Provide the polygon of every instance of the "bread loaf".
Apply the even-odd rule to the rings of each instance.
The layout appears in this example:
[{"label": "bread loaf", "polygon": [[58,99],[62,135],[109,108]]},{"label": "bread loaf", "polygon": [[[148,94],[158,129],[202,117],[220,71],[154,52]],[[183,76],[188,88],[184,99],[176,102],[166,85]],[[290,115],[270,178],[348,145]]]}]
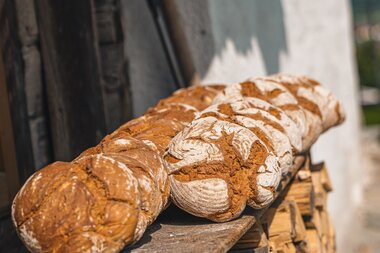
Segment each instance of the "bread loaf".
[{"label": "bread loaf", "polygon": [[[213,100],[213,105],[200,112],[190,125],[173,138],[164,157],[168,166],[172,200],[181,208],[194,215],[207,218],[218,222],[230,220],[240,215],[246,205],[256,208],[263,208],[273,201],[275,191],[281,179],[281,175],[285,175],[293,163],[294,155],[308,150],[322,132],[334,125],[341,123],[344,118],[344,114],[337,100],[314,81],[305,77],[298,77],[277,75],[272,77],[251,79],[243,83],[229,86]],[[310,97],[315,93],[315,97]]]},{"label": "bread loaf", "polygon": [[152,223],[168,203],[169,191],[169,184],[167,172],[163,162],[162,155],[171,139],[180,131],[194,118],[196,113],[210,105],[213,99],[224,86],[214,86],[210,87],[194,87],[178,91],[170,97],[161,101],[141,117],[127,123],[111,134],[107,136],[96,146],[85,151],[72,162],[58,162],[51,164],[40,170],[30,177],[16,196],[12,206],[12,216],[14,224],[21,239],[29,250],[33,252],[118,252],[124,247],[138,240],[143,234],[147,226]]},{"label": "bread loaf", "polygon": [[252,78],[242,83],[231,85],[226,88],[223,92],[214,99],[213,104],[229,101],[235,101],[240,98],[247,97],[255,97],[266,101],[280,108],[295,122],[302,134],[303,151],[309,149],[321,133],[333,126],[344,122],[345,115],[338,100],[335,99],[331,93],[314,80],[307,77],[281,74],[278,74],[273,76]]}]

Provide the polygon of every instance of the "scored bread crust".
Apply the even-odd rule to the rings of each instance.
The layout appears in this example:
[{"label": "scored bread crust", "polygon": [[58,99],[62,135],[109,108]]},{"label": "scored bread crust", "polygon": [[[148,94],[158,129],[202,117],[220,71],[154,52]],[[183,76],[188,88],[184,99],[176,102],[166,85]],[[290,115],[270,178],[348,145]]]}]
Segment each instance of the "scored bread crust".
[{"label": "scored bread crust", "polygon": [[276,75],[277,76],[253,78],[241,83],[228,86],[214,99],[213,105],[200,112],[191,124],[173,138],[164,157],[168,165],[172,200],[181,208],[194,215],[207,218],[218,222],[227,221],[239,216],[244,209],[246,205],[256,208],[263,208],[273,201],[275,192],[281,180],[281,175],[286,175],[294,160],[294,155],[307,151],[316,140],[322,132],[333,126],[341,123],[344,119],[344,113],[338,101],[326,90],[313,80],[302,76]]},{"label": "scored bread crust", "polygon": [[326,90],[313,80],[302,76],[274,75],[276,76],[252,78],[242,83],[229,86],[198,86],[179,90],[150,109],[142,116],[126,123],[105,138],[96,146],[86,150],[70,163],[58,162],[54,163],[33,174],[13,200],[12,218],[21,239],[31,252],[116,252],[140,239],[146,229],[167,205],[170,194],[174,203],[189,213],[216,221],[226,221],[238,217],[247,205],[260,209],[271,203],[282,176],[286,175],[294,160],[294,155],[308,150],[322,132],[344,120],[344,113],[338,101]]},{"label": "scored bread crust", "polygon": [[170,183],[162,156],[170,140],[194,118],[196,113],[210,105],[213,99],[225,86],[219,85],[204,87],[193,87],[180,90],[171,96],[160,101],[156,106],[149,109],[144,115],[125,124],[102,140],[97,146],[87,149],[72,162],[57,162],[49,165],[33,174],[27,181],[14,199],[12,207],[12,218],[19,236],[29,250],[33,252],[116,252],[140,239],[146,229],[167,205],[170,192]]},{"label": "scored bread crust", "polygon": [[319,135],[330,128],[343,122],[345,118],[345,114],[341,105],[337,99],[326,89],[321,86],[317,81],[304,76],[298,76],[286,74],[278,74],[267,77],[257,77],[249,79],[244,82],[228,86],[214,99],[213,104],[229,101],[235,101],[244,97],[253,97],[265,100],[271,104],[280,108],[295,122],[299,130],[302,134],[302,150],[307,151],[317,139]]}]

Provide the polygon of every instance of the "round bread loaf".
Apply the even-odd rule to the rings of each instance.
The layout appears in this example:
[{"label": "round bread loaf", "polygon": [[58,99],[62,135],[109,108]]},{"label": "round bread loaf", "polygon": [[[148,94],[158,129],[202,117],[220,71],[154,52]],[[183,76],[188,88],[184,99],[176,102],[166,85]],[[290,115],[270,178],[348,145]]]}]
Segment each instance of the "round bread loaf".
[{"label": "round bread loaf", "polygon": [[107,250],[111,252],[117,252],[127,243],[134,242],[136,235],[135,231],[138,224],[140,197],[137,180],[125,165],[111,158],[101,155],[90,156],[78,163],[72,163],[56,162],[35,173],[27,182],[14,199],[12,217],[20,237],[28,249],[33,252],[101,252]]}]

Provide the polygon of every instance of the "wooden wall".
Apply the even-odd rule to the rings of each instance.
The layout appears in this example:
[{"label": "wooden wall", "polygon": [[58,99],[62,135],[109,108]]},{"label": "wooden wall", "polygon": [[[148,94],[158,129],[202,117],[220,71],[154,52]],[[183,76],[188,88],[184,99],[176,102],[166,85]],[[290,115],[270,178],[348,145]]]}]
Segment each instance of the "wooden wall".
[{"label": "wooden wall", "polygon": [[[193,58],[194,50],[212,37],[204,35],[207,29],[202,28],[202,19],[195,29],[196,38],[194,45],[188,31],[184,33],[186,17],[184,13],[189,6],[194,10],[201,9],[200,17],[207,18],[207,5],[197,1],[194,5],[183,2],[179,5],[174,1],[152,0],[61,0],[0,0],[0,98],[2,117],[0,123],[0,141],[6,180],[9,184],[8,200],[12,200],[20,186],[35,171],[56,160],[70,161],[87,148],[95,145],[106,135],[128,120],[140,115],[162,98],[167,96],[180,87],[199,82],[199,66],[198,53]],[[9,203],[4,213],[0,213],[0,249],[5,249],[9,252],[25,251],[12,228]],[[210,51],[205,47],[201,53],[204,57]]]}]

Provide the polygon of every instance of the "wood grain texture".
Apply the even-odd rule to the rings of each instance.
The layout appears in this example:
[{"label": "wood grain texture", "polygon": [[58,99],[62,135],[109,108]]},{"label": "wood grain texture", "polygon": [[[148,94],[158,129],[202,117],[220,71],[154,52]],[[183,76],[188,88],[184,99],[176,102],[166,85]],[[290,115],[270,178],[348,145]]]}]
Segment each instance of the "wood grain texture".
[{"label": "wood grain texture", "polygon": [[157,103],[159,99],[166,97],[176,90],[174,78],[170,70],[168,62],[165,56],[164,49],[162,45],[151,14],[147,2],[138,0],[129,0],[127,1],[121,1],[121,21],[124,38],[124,53],[128,63],[127,66],[128,78],[132,96],[133,106],[133,117],[139,116],[145,112],[147,108]]},{"label": "wood grain texture", "polygon": [[35,5],[34,1],[24,0],[17,0],[15,3],[17,18],[17,30],[20,40],[20,50],[22,54],[23,68],[23,76],[25,84],[25,91],[27,108],[34,162],[34,168],[39,169],[48,164],[51,160],[51,146],[48,125],[46,102],[46,96],[43,83],[41,56],[39,45],[39,33],[35,10]]},{"label": "wood grain texture", "polygon": [[79,1],[72,0],[66,1],[58,1],[36,0],[38,22],[41,36],[41,44],[46,81],[53,147],[55,160],[70,160],[89,146],[94,146],[105,134],[105,120],[102,93],[100,81],[101,76],[99,64],[98,49],[93,13],[93,4],[91,0]]},{"label": "wood grain texture", "polygon": [[[7,89],[6,85],[5,80],[4,68],[2,59],[0,57],[0,151],[2,158],[2,169],[5,174],[4,180],[0,183],[4,183],[8,184],[6,188],[7,188],[6,197],[8,200],[17,194],[19,186],[19,174],[17,169],[18,163],[17,164],[16,148],[15,143],[13,137],[14,135],[10,112],[8,96],[7,95]],[[6,206],[6,212],[9,212],[9,203],[7,203],[3,206]],[[5,191],[5,189],[1,189],[1,191]]]},{"label": "wood grain texture", "polygon": [[129,249],[124,250],[123,252],[130,250],[135,253],[144,252],[223,252],[232,247],[235,242],[255,223],[256,219],[253,214],[252,210],[248,211],[238,219],[229,222],[219,223],[214,223],[205,219],[198,218],[190,215],[177,208],[173,204],[153,225],[149,227],[141,240],[135,245]]},{"label": "wood grain texture", "polygon": [[[161,215],[157,221],[148,228],[145,234],[139,242],[133,246],[123,250],[123,252],[131,252],[135,253],[148,252],[171,252],[175,253],[180,252],[227,252],[255,223],[263,215],[267,209],[255,210],[247,208],[241,217],[232,221],[221,223],[216,223],[203,219],[192,216],[173,206],[172,206]],[[276,193],[277,200],[272,205],[278,205],[279,195],[281,195],[286,187],[293,178],[296,173],[303,165],[305,160],[303,156],[298,156],[295,161],[294,165],[287,177],[282,180],[281,185]]]},{"label": "wood grain texture", "polygon": [[[17,21],[14,1],[4,1],[0,8],[0,45],[1,57],[0,74],[2,90],[0,92],[0,102],[5,103],[0,106],[2,109],[1,114],[5,119],[0,119],[1,124],[6,124],[13,129],[8,129],[5,137],[3,150],[10,153],[4,154],[4,158],[10,159],[14,156],[13,152],[15,152],[17,162],[13,162],[9,167],[10,171],[6,174],[12,173],[12,180],[16,180],[25,181],[34,171],[34,163],[30,131],[29,127],[28,116],[25,93],[25,84],[23,71],[24,69],[21,52],[20,41],[17,31]],[[17,192],[19,186],[17,181],[13,181],[10,191],[12,199]],[[17,169],[18,167],[18,177],[17,174]]]},{"label": "wood grain texture", "polygon": [[126,60],[124,54],[124,36],[123,34],[120,13],[120,0],[113,0],[109,1],[101,0],[94,0],[95,12],[100,64],[102,77],[101,82],[103,94],[107,132],[112,132],[119,126],[132,118],[132,104],[129,84],[128,81],[128,75],[126,67]]}]

